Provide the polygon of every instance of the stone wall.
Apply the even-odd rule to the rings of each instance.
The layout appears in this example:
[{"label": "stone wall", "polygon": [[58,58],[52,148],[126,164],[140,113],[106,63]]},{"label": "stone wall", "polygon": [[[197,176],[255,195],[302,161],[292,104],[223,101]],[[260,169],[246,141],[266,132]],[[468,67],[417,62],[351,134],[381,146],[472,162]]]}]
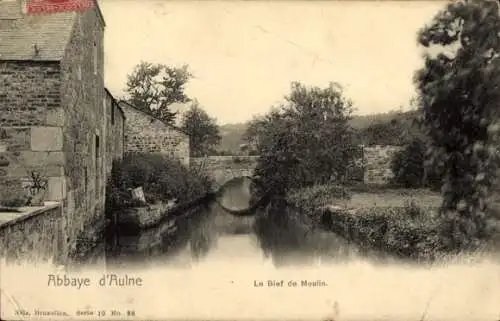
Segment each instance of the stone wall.
[{"label": "stone wall", "polygon": [[45,198],[49,200],[61,200],[64,172],[64,156],[62,152],[62,127],[63,122],[60,116],[62,112],[59,92],[60,84],[59,72],[60,68],[56,63],[8,62],[0,62],[0,200],[22,197],[28,191],[23,187],[32,171],[37,171],[48,180]]},{"label": "stone wall", "polygon": [[185,166],[189,165],[189,136],[173,126],[168,125],[157,119],[145,112],[139,110],[127,103],[122,101],[119,104],[123,111],[126,119],[125,128],[125,152],[131,152],[160,153],[180,160]]},{"label": "stone wall", "polygon": [[[251,176],[256,165],[258,156],[212,156],[205,158],[201,157],[189,159],[191,168],[201,168],[215,179],[217,188],[234,177],[241,176]],[[363,166],[364,176],[363,180],[365,184],[383,184],[388,183],[393,176],[391,168],[391,163],[393,155],[402,148],[395,146],[371,146],[369,147],[364,147],[362,155],[360,159],[359,166]]]},{"label": "stone wall", "polygon": [[59,86],[60,82],[59,73],[60,69],[59,64],[54,62],[4,61],[0,61],[0,126],[4,127],[17,126],[41,126],[57,124],[57,116],[60,111],[60,105]]},{"label": "stone wall", "polygon": [[[105,187],[108,164],[118,153],[123,135],[118,136],[123,129],[123,121],[119,119],[113,127],[107,120],[112,110],[107,108],[107,98],[104,87],[104,77],[103,22],[97,8],[75,15],[71,37],[65,48],[64,56],[60,62],[0,61],[0,166],[0,200],[27,192],[23,185],[32,170],[40,171],[41,175],[49,180],[44,200],[61,202],[64,213],[61,221],[63,248],[68,251],[62,256],[69,257],[75,250],[77,241],[89,234],[101,233],[104,220]],[[115,151],[108,157],[107,149]]]},{"label": "stone wall", "polygon": [[201,169],[215,180],[215,189],[217,189],[233,178],[235,177],[248,176],[252,176],[257,163],[258,156],[212,156],[204,158],[205,157],[190,158],[190,167],[196,169]]},{"label": "stone wall", "polygon": [[60,227],[61,209],[60,205],[52,205],[41,208],[32,211],[21,215],[17,218],[5,223],[0,224],[0,257],[8,263],[37,262],[58,262],[61,252],[61,234]]},{"label": "stone wall", "polygon": [[394,175],[391,169],[391,162],[394,155],[397,151],[401,150],[401,147],[395,146],[373,146],[369,147],[365,147],[363,154],[364,178],[364,184],[384,184],[389,182]]},{"label": "stone wall", "polygon": [[106,90],[106,120],[107,124],[106,141],[105,148],[106,146],[106,171],[109,176],[112,166],[114,160],[120,159],[123,157],[124,149],[124,130],[125,122],[124,113],[118,103],[110,93]]},{"label": "stone wall", "polygon": [[69,257],[75,252],[78,239],[91,237],[87,235],[101,232],[93,227],[103,227],[104,217],[105,189],[107,168],[106,147],[107,126],[106,117],[106,95],[104,85],[104,49],[103,44],[104,26],[97,8],[93,8],[77,15],[70,39],[61,62],[61,101],[64,113],[63,142],[63,149],[65,156],[65,194],[63,198],[65,212],[63,216],[63,229],[66,234],[65,241]]}]

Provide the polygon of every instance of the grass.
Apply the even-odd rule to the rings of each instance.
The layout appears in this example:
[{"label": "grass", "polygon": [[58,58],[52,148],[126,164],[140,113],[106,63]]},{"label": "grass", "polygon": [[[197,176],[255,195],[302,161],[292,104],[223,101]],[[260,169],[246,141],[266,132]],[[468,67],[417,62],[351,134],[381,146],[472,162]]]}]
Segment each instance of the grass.
[{"label": "grass", "polygon": [[[350,200],[345,203],[349,208],[362,208],[385,207],[400,207],[405,206],[405,203],[409,201],[414,201],[417,205],[421,205],[425,207],[439,207],[442,200],[441,196],[437,193],[426,190],[410,190],[402,189],[398,190],[391,189],[387,190],[383,190],[376,192],[367,192],[353,193]],[[331,201],[336,202],[336,199]]]},{"label": "grass", "polygon": [[[380,186],[357,186],[349,189],[348,197],[341,197],[339,191],[341,187],[314,186],[310,188],[294,191],[288,198],[288,203],[310,218],[314,223],[343,237],[365,248],[370,248],[393,254],[401,258],[406,258],[419,261],[432,261],[449,253],[459,250],[449,237],[441,233],[444,221],[437,213],[442,201],[441,195],[426,189],[402,189]],[[500,209],[500,195],[492,198],[491,207]],[[329,206],[333,205],[348,210],[336,209]]]}]

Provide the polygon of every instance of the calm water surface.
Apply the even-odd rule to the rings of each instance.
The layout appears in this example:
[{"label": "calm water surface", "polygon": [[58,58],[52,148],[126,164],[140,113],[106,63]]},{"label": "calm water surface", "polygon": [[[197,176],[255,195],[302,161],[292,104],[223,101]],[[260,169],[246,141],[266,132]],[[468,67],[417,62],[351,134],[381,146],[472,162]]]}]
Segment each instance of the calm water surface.
[{"label": "calm water surface", "polygon": [[319,264],[332,260],[343,260],[359,253],[357,249],[335,234],[319,230],[311,231],[300,224],[291,222],[284,213],[271,213],[272,218],[266,218],[260,213],[254,216],[238,217],[228,213],[215,202],[193,208],[176,220],[166,221],[155,227],[136,234],[117,232],[106,240],[106,262],[109,267],[126,267],[137,266],[141,267],[167,265],[178,267],[188,267],[200,261],[234,260],[235,264],[239,260],[267,261],[271,260],[276,266],[294,264]]}]

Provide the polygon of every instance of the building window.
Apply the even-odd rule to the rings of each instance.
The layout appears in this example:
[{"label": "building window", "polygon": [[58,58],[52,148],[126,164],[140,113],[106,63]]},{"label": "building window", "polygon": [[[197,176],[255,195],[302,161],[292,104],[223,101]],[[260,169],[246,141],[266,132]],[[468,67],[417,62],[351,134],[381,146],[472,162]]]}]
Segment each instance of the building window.
[{"label": "building window", "polygon": [[85,195],[88,191],[88,170],[86,166],[84,169],[84,187]]},{"label": "building window", "polygon": [[100,157],[100,140],[98,135],[96,135],[95,138],[95,194],[97,198],[100,194],[100,186],[99,181],[100,175],[100,163],[99,159]]},{"label": "building window", "polygon": [[100,140],[98,135],[96,135],[95,138],[95,152],[96,162],[99,159],[100,155],[99,156],[100,148],[100,143],[99,139]]},{"label": "building window", "polygon": [[80,82],[82,79],[82,71],[81,66],[78,66],[77,71],[77,77]]},{"label": "building window", "polygon": [[114,125],[115,121],[115,106],[112,102],[111,107],[111,124]]},{"label": "building window", "polygon": [[93,52],[94,70],[94,74],[97,74],[98,68],[98,55],[97,48],[97,44],[94,40],[93,47]]},{"label": "building window", "polygon": [[107,114],[107,110],[105,109],[107,109],[106,98],[103,98],[103,115],[106,115]]}]

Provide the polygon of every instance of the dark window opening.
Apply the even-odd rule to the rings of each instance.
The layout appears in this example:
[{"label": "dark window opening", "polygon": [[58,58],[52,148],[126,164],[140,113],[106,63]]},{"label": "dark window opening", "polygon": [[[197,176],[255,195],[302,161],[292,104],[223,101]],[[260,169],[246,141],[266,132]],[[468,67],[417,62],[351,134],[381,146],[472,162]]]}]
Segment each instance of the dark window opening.
[{"label": "dark window opening", "polygon": [[111,124],[114,125],[115,119],[114,120],[115,116],[115,107],[113,103],[111,105]]},{"label": "dark window opening", "polygon": [[94,68],[94,74],[97,74],[98,68],[98,57],[97,44],[94,40],[93,48],[93,52]]},{"label": "dark window opening", "polygon": [[100,186],[99,182],[100,174],[100,160],[99,162],[100,154],[100,140],[98,135],[96,135],[95,138],[95,187],[95,192],[96,198],[98,198],[100,194]]},{"label": "dark window opening", "polygon": [[88,171],[87,167],[85,167],[84,172],[84,190],[86,194],[88,190]]},{"label": "dark window opening", "polygon": [[96,135],[95,144],[95,150],[96,162],[99,158],[100,144],[99,137],[100,136]]}]

